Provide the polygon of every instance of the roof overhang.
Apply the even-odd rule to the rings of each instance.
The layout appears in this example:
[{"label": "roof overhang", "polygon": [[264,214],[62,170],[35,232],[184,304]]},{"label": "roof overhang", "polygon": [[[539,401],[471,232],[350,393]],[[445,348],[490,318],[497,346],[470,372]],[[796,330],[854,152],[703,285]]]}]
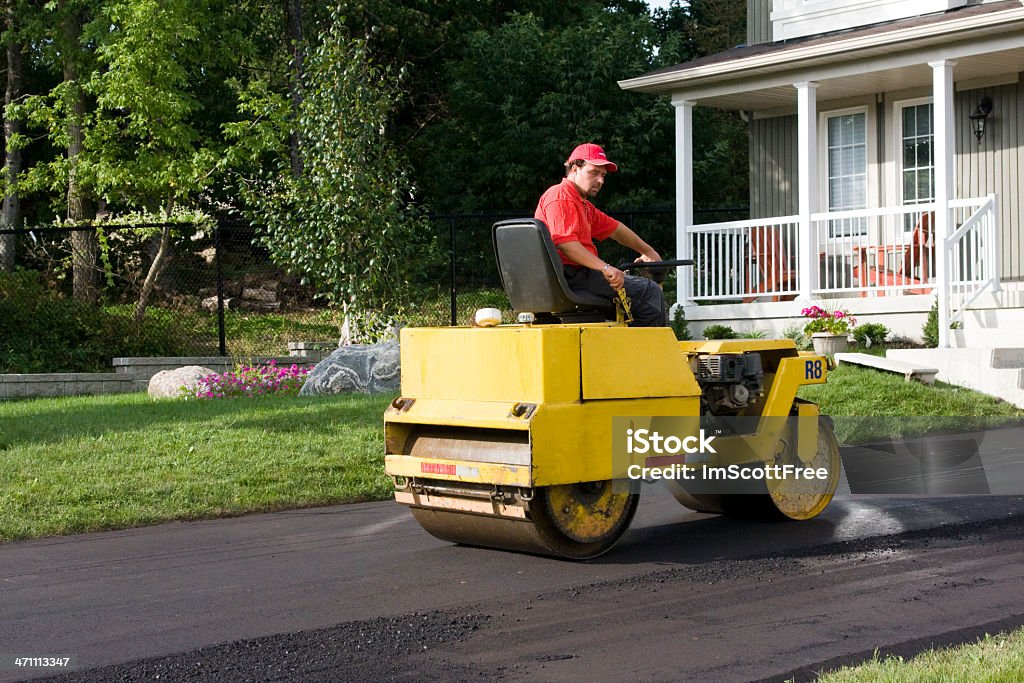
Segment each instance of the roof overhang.
[{"label": "roof overhang", "polygon": [[955,60],[954,76],[957,81],[971,81],[1024,71],[1024,7],[1013,1],[1007,9],[916,24],[890,30],[856,31],[823,39],[775,45],[748,55],[738,54],[735,58],[685,64],[618,82],[623,89],[671,95],[674,102],[685,101],[725,109],[758,111],[795,106],[795,83],[811,81],[818,83],[817,98],[822,101],[932,85],[930,61]]}]

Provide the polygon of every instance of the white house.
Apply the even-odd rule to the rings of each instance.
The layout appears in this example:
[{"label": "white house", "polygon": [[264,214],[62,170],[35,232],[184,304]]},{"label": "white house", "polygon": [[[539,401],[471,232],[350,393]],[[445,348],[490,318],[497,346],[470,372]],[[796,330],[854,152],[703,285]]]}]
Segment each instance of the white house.
[{"label": "white house", "polygon": [[[882,322],[898,334],[918,339],[930,307],[938,300],[940,347],[1024,347],[1024,208],[1020,194],[1024,171],[1024,2],[1017,0],[748,0],[748,45],[621,81],[623,89],[670,95],[676,108],[677,253],[697,260],[695,281],[680,277],[679,299],[692,328],[716,323],[778,332],[800,320],[800,311],[811,302],[852,311],[861,321]],[[699,106],[740,111],[750,127],[750,220],[694,225],[692,207],[692,111]],[[1018,375],[1016,388],[1024,402],[1024,379]]]}]

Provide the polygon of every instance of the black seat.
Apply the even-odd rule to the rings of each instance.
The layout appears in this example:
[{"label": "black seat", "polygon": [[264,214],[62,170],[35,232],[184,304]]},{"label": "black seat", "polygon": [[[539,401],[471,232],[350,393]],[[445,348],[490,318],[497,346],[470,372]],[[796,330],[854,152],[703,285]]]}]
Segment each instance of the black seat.
[{"label": "black seat", "polygon": [[504,220],[494,224],[492,233],[495,255],[502,284],[514,311],[538,314],[537,322],[544,322],[542,314],[550,314],[564,322],[597,322],[616,319],[615,307],[611,299],[587,292],[575,292],[570,289],[564,276],[563,265],[546,225],[536,218]]}]

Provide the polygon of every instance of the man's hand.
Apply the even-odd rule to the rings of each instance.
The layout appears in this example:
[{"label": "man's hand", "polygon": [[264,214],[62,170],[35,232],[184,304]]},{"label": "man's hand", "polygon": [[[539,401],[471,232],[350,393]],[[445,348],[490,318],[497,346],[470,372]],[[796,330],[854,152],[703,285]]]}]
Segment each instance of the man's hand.
[{"label": "man's hand", "polygon": [[663,260],[659,253],[652,248],[647,252],[642,254],[635,259],[634,262],[652,262],[659,261]]},{"label": "man's hand", "polygon": [[607,283],[611,286],[613,290],[618,290],[624,286],[624,278],[625,276],[623,272],[610,264],[608,264],[602,271],[602,275]]}]

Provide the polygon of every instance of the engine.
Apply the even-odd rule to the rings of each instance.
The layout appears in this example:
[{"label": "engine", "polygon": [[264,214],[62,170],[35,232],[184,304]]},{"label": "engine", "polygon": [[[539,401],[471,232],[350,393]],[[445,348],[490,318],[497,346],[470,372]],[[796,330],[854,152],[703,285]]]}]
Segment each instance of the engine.
[{"label": "engine", "polygon": [[762,394],[764,374],[760,354],[753,352],[701,355],[696,358],[697,363],[694,373],[702,389],[702,399],[711,414],[730,414],[746,407]]}]

